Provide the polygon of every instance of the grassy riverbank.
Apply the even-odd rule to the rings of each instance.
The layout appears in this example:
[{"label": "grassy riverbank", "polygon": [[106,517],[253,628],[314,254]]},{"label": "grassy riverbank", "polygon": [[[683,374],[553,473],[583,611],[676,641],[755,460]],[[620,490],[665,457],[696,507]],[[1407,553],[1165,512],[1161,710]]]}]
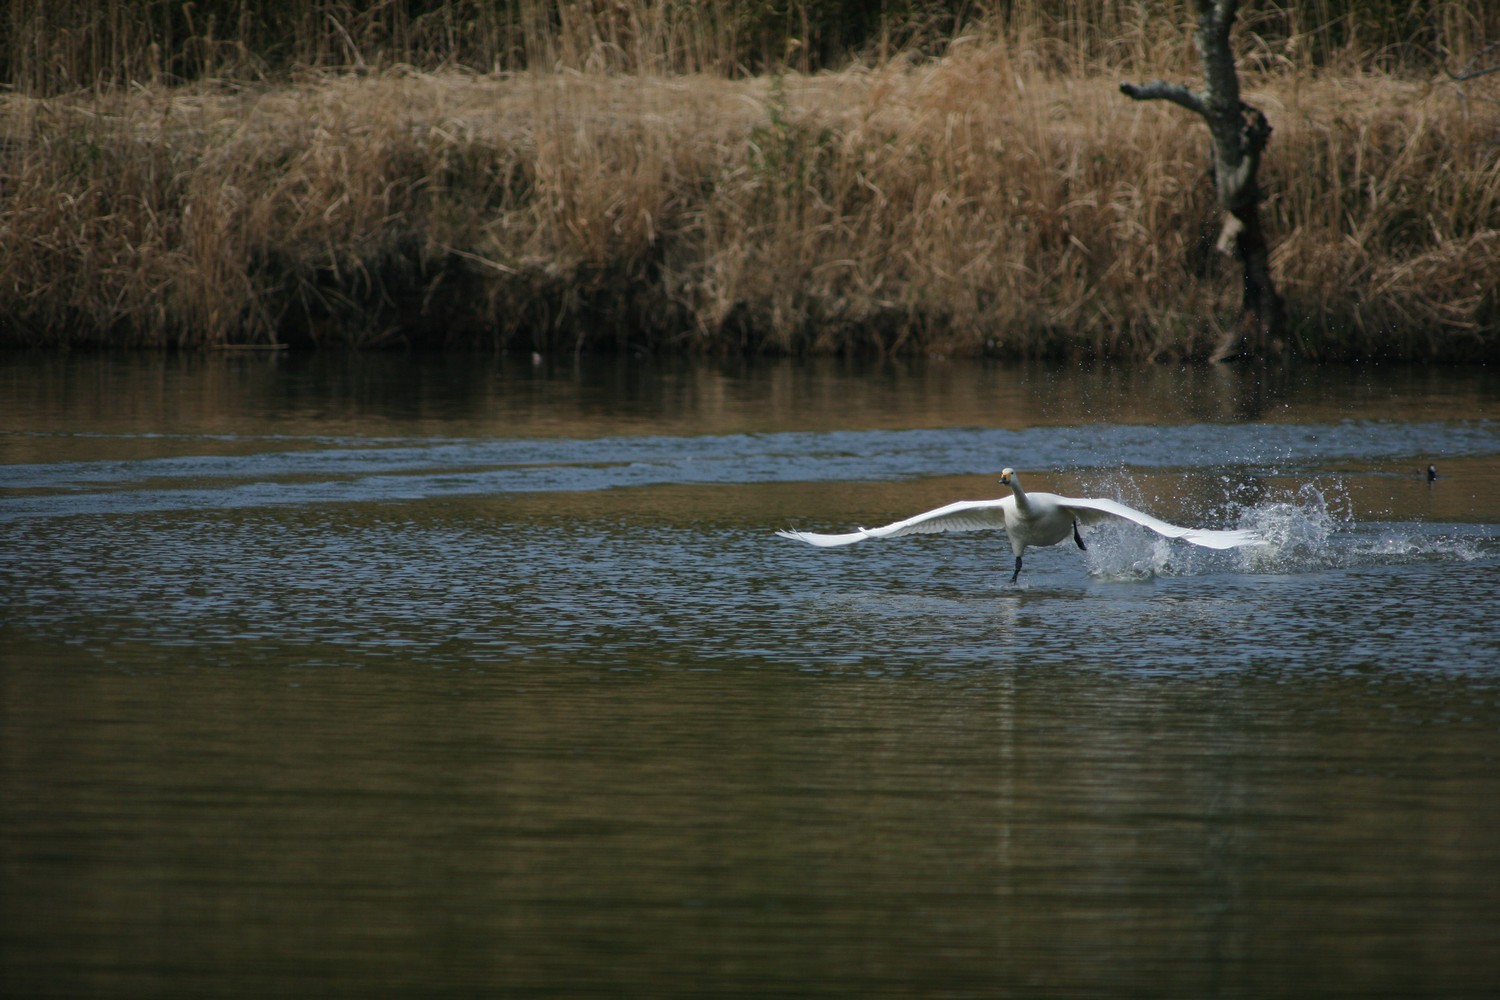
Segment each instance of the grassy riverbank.
[{"label": "grassy riverbank", "polygon": [[[527,350],[875,352],[1181,358],[1211,347],[1238,301],[1238,276],[1212,247],[1217,231],[1201,124],[1177,108],[1132,103],[1116,91],[1122,77],[1197,78],[1185,29],[1168,35],[1160,25],[1087,62],[1039,40],[980,26],[933,58],[873,54],[834,72],[749,75],[594,66],[581,56],[554,69],[489,74],[408,66],[306,71],[278,82],[153,83],[45,97],[0,96],[0,344],[203,346],[263,343],[506,347]],[[1266,111],[1275,129],[1263,171],[1275,265],[1301,356],[1473,361],[1500,355],[1500,74],[1455,84],[1442,74],[1368,70],[1369,59],[1299,65],[1247,43],[1246,98]]]}]

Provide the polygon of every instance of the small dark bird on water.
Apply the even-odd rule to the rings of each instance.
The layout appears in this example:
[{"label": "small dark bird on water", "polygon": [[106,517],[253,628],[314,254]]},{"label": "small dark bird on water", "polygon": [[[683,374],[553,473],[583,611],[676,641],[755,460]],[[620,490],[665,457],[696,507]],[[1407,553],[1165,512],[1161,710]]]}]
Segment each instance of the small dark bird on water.
[{"label": "small dark bird on water", "polygon": [[1435,465],[1429,464],[1426,471],[1426,478],[1429,483],[1433,482],[1439,477]]}]

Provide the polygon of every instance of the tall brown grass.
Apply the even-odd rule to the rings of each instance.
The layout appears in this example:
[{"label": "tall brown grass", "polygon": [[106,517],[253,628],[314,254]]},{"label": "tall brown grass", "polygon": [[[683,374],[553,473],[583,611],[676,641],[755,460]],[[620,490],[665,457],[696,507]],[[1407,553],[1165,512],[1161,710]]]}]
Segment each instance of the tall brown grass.
[{"label": "tall brown grass", "polygon": [[[577,68],[740,74],[779,66],[806,72],[840,67],[852,53],[875,54],[895,49],[931,54],[942,51],[954,35],[983,24],[1035,49],[1044,61],[1069,68],[1155,64],[1163,53],[1187,48],[1183,26],[1192,18],[1188,0],[842,0],[404,0],[12,0],[0,22],[0,84],[37,95],[165,81],[186,82],[205,78],[266,79],[299,69],[352,69],[403,64],[427,69],[460,68],[483,72]],[[1384,68],[1428,66],[1441,54],[1466,58],[1473,48],[1500,35],[1500,9],[1485,0],[1242,0],[1245,41],[1256,57],[1294,68],[1333,67],[1352,58]]]},{"label": "tall brown grass", "polygon": [[[0,343],[212,346],[272,342],[500,345],[528,349],[940,353],[1165,358],[1202,354],[1238,302],[1232,268],[1220,268],[1205,134],[1173,108],[1134,104],[1116,93],[1121,73],[1191,78],[1197,72],[1184,21],[1141,4],[1008,5],[940,51],[876,46],[836,72],[725,69],[735,51],[734,23],[672,21],[666,5],[576,5],[584,25],[534,24],[518,35],[531,69],[481,74],[455,66],[425,70],[359,53],[358,72],[307,65],[292,79],[246,83],[241,77],[0,98]],[[1300,353],[1312,357],[1493,359],[1500,343],[1500,73],[1459,84],[1346,42],[1313,58],[1311,30],[1274,9],[1241,29],[1247,94],[1276,127],[1262,176],[1278,274]],[[1485,4],[1442,4],[1432,49],[1478,52]]]}]

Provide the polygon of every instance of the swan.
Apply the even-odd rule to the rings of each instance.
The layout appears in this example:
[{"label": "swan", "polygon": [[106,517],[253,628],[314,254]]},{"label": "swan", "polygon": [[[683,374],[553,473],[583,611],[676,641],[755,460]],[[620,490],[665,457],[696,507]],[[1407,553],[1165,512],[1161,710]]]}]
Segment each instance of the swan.
[{"label": "swan", "polygon": [[790,529],[778,530],[777,535],[822,547],[841,546],[872,538],[895,537],[908,534],[1004,528],[1016,560],[1010,583],[1016,585],[1022,566],[1022,556],[1028,546],[1050,546],[1072,538],[1080,550],[1087,549],[1079,529],[1114,517],[1138,524],[1166,537],[1180,539],[1206,548],[1221,549],[1264,543],[1264,539],[1255,531],[1198,529],[1173,525],[1111,499],[1065,497],[1050,493],[1024,491],[1015,470],[1006,467],[997,481],[1011,488],[1013,495],[996,499],[959,501],[880,527],[843,534],[824,534]]}]

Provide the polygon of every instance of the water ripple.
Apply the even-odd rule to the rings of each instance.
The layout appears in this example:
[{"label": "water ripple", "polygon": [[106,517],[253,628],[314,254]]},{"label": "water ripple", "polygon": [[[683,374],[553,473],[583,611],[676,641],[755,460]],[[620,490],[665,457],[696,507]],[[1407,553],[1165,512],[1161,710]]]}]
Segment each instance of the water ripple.
[{"label": "water ripple", "polygon": [[211,454],[118,461],[66,462],[7,466],[0,501],[0,520],[81,514],[396,500],[484,494],[585,491],[679,483],[730,484],[887,480],[942,475],[988,474],[1003,466],[1065,470],[1126,466],[1182,469],[1236,467],[1246,472],[1292,474],[1347,461],[1440,460],[1500,454],[1500,436],[1494,421],[1392,422],[1366,420],[1326,424],[1094,425],[1017,430],[964,428],[893,431],[618,437],[586,440],[472,439],[318,441],[319,447],[241,455]]}]

